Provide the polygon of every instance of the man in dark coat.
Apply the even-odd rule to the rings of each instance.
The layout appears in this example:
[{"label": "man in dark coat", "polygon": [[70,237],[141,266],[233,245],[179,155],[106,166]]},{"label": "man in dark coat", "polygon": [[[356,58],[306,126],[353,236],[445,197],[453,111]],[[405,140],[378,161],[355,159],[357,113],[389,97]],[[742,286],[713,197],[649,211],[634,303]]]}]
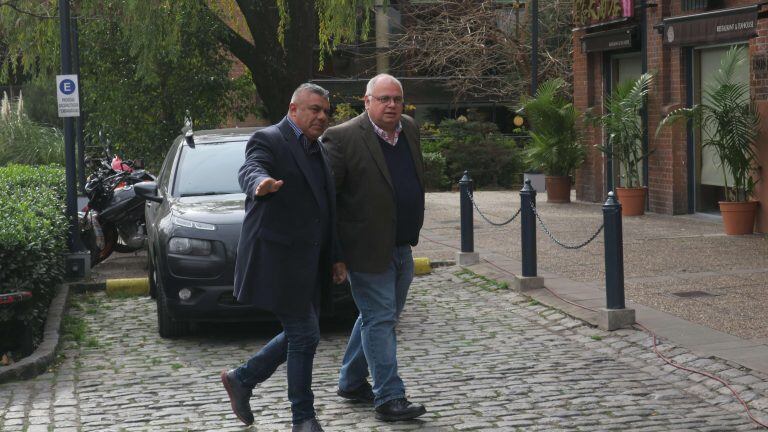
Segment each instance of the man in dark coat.
[{"label": "man in dark coat", "polygon": [[[417,244],[424,217],[424,175],[418,128],[412,118],[403,115],[403,91],[401,83],[390,75],[381,74],[368,81],[365,97],[365,113],[327,131],[322,140],[328,152],[336,182],[337,190],[339,239],[350,274],[351,290],[360,313],[352,332],[341,367],[338,394],[345,398],[374,404],[377,418],[385,421],[408,420],[427,412],[422,405],[409,402],[406,398],[404,384],[398,373],[396,353],[396,325],[404,306],[409,287],[414,275],[414,268],[411,247]],[[373,380],[373,387],[366,381],[370,369]]]},{"label": "man in dark coat", "polygon": [[254,420],[249,401],[254,387],[269,378],[280,364],[287,361],[288,396],[292,409],[293,431],[323,431],[316,418],[311,387],[313,358],[319,341],[318,311],[321,290],[328,288],[332,278],[338,283],[346,279],[346,270],[341,261],[336,239],[334,182],[318,139],[327,128],[329,107],[328,92],[318,85],[302,84],[293,94],[287,116],[279,123],[256,132],[247,144],[245,161],[239,172],[239,182],[245,194],[245,216],[239,242],[236,262],[234,295],[240,303],[255,305],[276,315],[284,329],[241,367],[221,372],[221,380],[228,393],[233,411],[244,424],[251,425]]}]

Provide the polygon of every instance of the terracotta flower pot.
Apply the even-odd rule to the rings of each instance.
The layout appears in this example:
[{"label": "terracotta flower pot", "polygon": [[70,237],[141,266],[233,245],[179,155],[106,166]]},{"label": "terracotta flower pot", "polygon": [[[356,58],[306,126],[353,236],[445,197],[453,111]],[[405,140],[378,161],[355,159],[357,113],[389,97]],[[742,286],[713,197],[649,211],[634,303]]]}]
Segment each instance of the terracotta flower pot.
[{"label": "terracotta flower pot", "polygon": [[570,203],[570,193],[571,185],[569,176],[545,176],[545,186],[547,194],[547,203]]},{"label": "terracotta flower pot", "polygon": [[724,230],[727,235],[739,235],[750,234],[754,232],[754,226],[758,203],[757,201],[733,202],[720,201],[719,206],[723,221]]},{"label": "terracotta flower pot", "polygon": [[645,207],[645,199],[646,189],[645,187],[635,188],[629,188],[617,187],[616,190],[617,197],[622,207],[622,216],[639,216],[644,215]]}]

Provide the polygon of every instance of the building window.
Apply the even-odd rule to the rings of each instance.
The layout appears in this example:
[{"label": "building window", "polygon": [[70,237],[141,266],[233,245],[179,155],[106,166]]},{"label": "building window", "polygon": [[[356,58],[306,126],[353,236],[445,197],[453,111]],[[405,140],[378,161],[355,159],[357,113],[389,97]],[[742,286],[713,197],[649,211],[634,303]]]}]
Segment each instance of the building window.
[{"label": "building window", "polygon": [[711,7],[714,0],[682,0],[682,11],[690,11],[694,10],[707,9]]}]

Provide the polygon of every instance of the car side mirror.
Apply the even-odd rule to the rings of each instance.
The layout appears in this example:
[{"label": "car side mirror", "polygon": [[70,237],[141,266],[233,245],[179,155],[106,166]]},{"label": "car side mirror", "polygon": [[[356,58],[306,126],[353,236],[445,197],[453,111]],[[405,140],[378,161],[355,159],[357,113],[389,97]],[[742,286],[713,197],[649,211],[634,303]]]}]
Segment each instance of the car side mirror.
[{"label": "car side mirror", "polygon": [[156,182],[142,182],[134,185],[134,189],[137,195],[142,198],[146,200],[159,203],[163,203],[163,198],[159,196],[157,191],[158,187]]}]

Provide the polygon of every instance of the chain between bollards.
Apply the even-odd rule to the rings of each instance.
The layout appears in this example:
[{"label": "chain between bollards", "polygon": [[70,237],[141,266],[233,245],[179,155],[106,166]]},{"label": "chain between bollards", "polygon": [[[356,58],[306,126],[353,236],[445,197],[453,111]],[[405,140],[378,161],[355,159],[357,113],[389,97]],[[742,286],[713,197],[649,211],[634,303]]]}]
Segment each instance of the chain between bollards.
[{"label": "chain between bollards", "polygon": [[600,233],[604,228],[604,224],[599,227],[596,232],[585,241],[581,243],[570,245],[563,242],[557,239],[551,232],[542,219],[537,210],[535,206],[533,206],[533,211],[544,233],[548,235],[551,240],[558,245],[566,249],[573,250],[579,249],[585,247],[597,238]]},{"label": "chain between bollards", "polygon": [[472,204],[477,212],[485,221],[491,225],[496,226],[504,226],[510,223],[515,220],[520,213],[521,212],[520,208],[508,219],[502,222],[495,222],[490,220],[480,209],[474,199],[472,193],[469,193],[469,198]]}]

